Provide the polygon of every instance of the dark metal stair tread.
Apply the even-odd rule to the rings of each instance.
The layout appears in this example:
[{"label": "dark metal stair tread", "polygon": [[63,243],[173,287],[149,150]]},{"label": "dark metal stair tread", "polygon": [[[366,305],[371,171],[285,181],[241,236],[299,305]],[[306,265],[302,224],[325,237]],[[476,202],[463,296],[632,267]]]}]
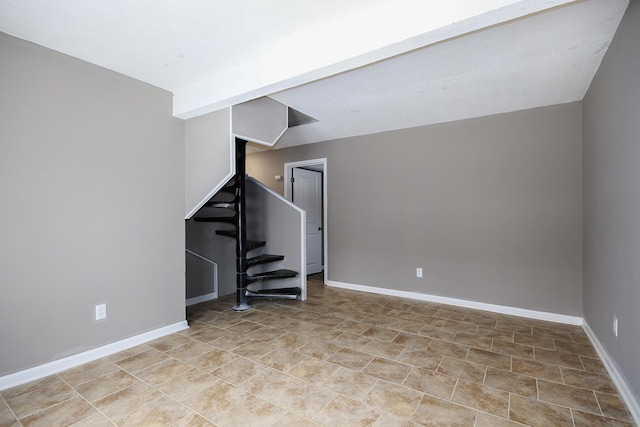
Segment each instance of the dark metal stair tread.
[{"label": "dark metal stair tread", "polygon": [[236,220],[235,216],[228,217],[226,216],[216,216],[214,217],[195,217],[194,220],[198,222],[224,222],[228,223],[235,224]]},{"label": "dark metal stair tread", "polygon": [[248,279],[259,280],[270,280],[284,278],[291,278],[297,276],[298,273],[296,271],[284,269],[277,270],[259,273],[248,275]]},{"label": "dark metal stair tread", "polygon": [[211,208],[220,208],[224,209],[235,210],[235,205],[234,201],[208,201],[204,206],[204,207]]},{"label": "dark metal stair tread", "polygon": [[248,267],[256,266],[257,265],[282,260],[285,258],[284,255],[262,254],[257,256],[249,258],[247,260]]},{"label": "dark metal stair tread", "polygon": [[248,295],[255,294],[253,295],[275,294],[291,294],[300,295],[302,290],[298,287],[290,287],[288,288],[269,289],[251,290],[247,290]]}]

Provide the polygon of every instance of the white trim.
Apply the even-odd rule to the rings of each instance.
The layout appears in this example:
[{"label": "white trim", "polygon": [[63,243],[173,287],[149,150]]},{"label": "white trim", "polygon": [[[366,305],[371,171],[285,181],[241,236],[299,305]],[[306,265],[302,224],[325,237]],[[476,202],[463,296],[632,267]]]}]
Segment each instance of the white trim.
[{"label": "white trim", "polygon": [[[327,285],[329,274],[328,249],[329,245],[328,234],[328,187],[327,158],[318,158],[314,159],[284,163],[284,194],[286,199],[291,201],[291,189],[289,183],[291,182],[292,172],[292,168],[299,167],[317,165],[323,165],[323,251],[323,261],[324,281]],[[306,240],[304,245],[306,248]],[[305,263],[306,261],[306,253],[305,255]]]},{"label": "white trim", "polygon": [[186,300],[186,307],[216,299],[218,298],[218,296],[217,292],[213,292],[207,294],[195,297],[190,298]]},{"label": "white trim", "polygon": [[479,302],[413,292],[403,291],[384,288],[346,283],[334,281],[326,281],[326,285],[334,287],[399,297],[423,301],[432,302],[463,307],[528,318],[580,326],[584,323],[582,317],[559,314],[555,313],[538,311],[519,308]]},{"label": "white trim", "polygon": [[53,374],[99,359],[173,333],[181,331],[189,327],[186,320],[177,323],[156,329],[128,338],[61,359],[11,374],[0,377],[0,390],[3,390],[40,379]]},{"label": "white trim", "polygon": [[621,372],[617,364],[609,354],[605,348],[598,339],[596,335],[585,320],[582,326],[612,379],[631,414],[637,426],[640,425],[640,402],[638,402],[632,389],[627,382],[624,376]]}]

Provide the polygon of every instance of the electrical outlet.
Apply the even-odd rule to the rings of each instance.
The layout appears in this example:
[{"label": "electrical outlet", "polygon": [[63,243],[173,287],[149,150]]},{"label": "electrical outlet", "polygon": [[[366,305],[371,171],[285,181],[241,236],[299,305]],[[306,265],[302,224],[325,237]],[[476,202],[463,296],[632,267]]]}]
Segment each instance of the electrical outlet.
[{"label": "electrical outlet", "polygon": [[614,315],[613,318],[613,331],[615,336],[618,337],[619,329],[618,331],[619,323],[618,319],[616,315]]},{"label": "electrical outlet", "polygon": [[423,277],[423,269],[421,268],[417,268],[416,271],[416,277],[421,278]]},{"label": "electrical outlet", "polygon": [[107,318],[107,308],[106,303],[104,304],[99,304],[95,306],[95,320],[102,320]]}]

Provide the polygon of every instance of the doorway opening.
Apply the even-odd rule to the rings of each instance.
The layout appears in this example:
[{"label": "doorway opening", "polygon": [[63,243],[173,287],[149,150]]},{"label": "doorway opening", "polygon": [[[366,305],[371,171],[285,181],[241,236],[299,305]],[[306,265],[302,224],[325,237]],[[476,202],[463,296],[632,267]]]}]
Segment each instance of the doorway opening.
[{"label": "doorway opening", "polygon": [[324,284],[328,279],[328,223],[327,216],[328,212],[327,205],[327,158],[309,160],[286,163],[284,164],[285,198],[306,211],[307,233],[306,239],[307,245],[307,274],[316,277],[321,272]]}]

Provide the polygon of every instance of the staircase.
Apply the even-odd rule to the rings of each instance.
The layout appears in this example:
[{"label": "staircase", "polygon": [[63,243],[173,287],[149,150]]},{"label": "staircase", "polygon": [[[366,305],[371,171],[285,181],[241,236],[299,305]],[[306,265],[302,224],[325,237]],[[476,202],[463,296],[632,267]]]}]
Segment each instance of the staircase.
[{"label": "staircase", "polygon": [[[244,311],[251,308],[249,300],[258,298],[281,299],[296,299],[300,293],[300,288],[259,289],[259,284],[263,282],[296,277],[298,273],[287,269],[281,269],[251,274],[249,270],[257,266],[283,260],[286,256],[282,255],[255,252],[266,245],[267,241],[247,239],[246,201],[245,181],[246,175],[246,141],[236,137],[236,175],[202,207],[213,208],[215,214],[211,216],[194,216],[194,221],[220,223],[229,225],[228,229],[217,230],[216,234],[236,239],[236,304],[232,309],[236,311]],[[253,254],[248,258],[249,252]]]}]

